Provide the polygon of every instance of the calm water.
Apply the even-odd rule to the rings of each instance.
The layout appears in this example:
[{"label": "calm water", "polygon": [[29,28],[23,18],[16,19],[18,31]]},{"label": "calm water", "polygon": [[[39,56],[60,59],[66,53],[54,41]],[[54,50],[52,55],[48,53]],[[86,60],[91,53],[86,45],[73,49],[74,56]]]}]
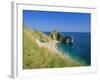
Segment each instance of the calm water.
[{"label": "calm water", "polygon": [[[65,44],[61,43],[58,43],[57,46],[58,50],[65,55],[67,55],[73,59],[74,60],[82,64],[91,65],[91,38],[90,33],[77,32],[73,32],[71,33],[74,39],[74,43],[73,46],[69,46]],[[63,32],[61,33],[65,36],[69,34],[70,33]],[[46,34],[48,34],[47,32]]]}]

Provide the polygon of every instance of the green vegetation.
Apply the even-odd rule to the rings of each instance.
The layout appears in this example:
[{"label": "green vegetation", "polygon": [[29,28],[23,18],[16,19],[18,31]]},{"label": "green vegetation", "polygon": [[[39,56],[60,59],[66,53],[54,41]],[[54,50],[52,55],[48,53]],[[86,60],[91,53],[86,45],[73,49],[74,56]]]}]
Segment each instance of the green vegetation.
[{"label": "green vegetation", "polygon": [[81,66],[81,65],[71,60],[61,56],[60,54],[52,52],[52,51],[50,52],[47,48],[39,47],[35,40],[36,37],[38,36],[39,39],[39,34],[36,34],[35,36],[36,31],[35,33],[27,28],[24,27],[23,34],[23,69],[27,69],[42,68],[52,68],[57,67],[55,68],[60,67],[70,67],[77,66]]},{"label": "green vegetation", "polygon": [[50,40],[50,38],[48,38],[45,34],[41,32],[36,30],[32,30],[32,35],[36,38],[42,42],[46,42]]}]

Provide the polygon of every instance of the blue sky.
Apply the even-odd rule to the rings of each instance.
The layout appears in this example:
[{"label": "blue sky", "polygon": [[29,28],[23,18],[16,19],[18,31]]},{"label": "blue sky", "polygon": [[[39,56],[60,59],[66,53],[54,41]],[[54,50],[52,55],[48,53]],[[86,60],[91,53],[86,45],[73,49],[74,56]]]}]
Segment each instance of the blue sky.
[{"label": "blue sky", "polygon": [[23,10],[23,24],[31,27],[31,28],[46,32],[50,31],[54,31],[55,30],[61,32],[90,32],[91,20],[91,14],[89,13],[79,13],[63,12],[58,12],[42,11],[37,11],[27,10]]}]

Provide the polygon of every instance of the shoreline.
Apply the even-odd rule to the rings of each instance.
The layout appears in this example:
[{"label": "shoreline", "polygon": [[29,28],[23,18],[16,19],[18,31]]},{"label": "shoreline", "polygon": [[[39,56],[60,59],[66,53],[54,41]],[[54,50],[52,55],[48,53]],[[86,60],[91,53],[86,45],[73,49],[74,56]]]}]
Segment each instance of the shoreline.
[{"label": "shoreline", "polygon": [[43,47],[48,49],[48,50],[58,54],[59,55],[63,58],[66,59],[68,59],[70,62],[82,65],[83,64],[79,64],[81,63],[76,61],[75,60],[68,56],[69,55],[64,54],[57,49],[57,43],[61,43],[59,41],[55,40],[51,40],[48,42],[43,43],[41,42],[37,39],[35,39],[39,47]]}]

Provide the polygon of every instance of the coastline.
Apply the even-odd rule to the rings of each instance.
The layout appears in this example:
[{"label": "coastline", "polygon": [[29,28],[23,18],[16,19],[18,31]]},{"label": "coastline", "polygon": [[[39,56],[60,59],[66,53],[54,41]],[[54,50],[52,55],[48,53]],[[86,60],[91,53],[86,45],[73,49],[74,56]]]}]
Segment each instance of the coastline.
[{"label": "coastline", "polygon": [[26,28],[24,28],[24,51],[23,55],[24,53],[23,64],[23,69],[27,69],[42,68],[50,68],[65,67],[75,67],[86,66],[88,65],[84,65],[80,63],[77,61],[76,61],[68,55],[67,55],[62,52],[60,52],[58,46],[56,45],[62,42],[55,40],[53,40],[53,39],[45,41],[42,42],[41,39],[41,34],[35,33],[33,35],[33,33],[30,29]]},{"label": "coastline", "polygon": [[43,43],[41,42],[37,39],[34,40],[37,42],[37,43],[39,47],[47,48],[51,53],[51,51],[61,56],[62,58],[67,59],[72,63],[77,63],[75,64],[81,65],[81,64],[77,62],[66,54],[61,53],[57,48],[57,43],[60,43],[60,41],[55,40],[51,40],[48,42]]}]

